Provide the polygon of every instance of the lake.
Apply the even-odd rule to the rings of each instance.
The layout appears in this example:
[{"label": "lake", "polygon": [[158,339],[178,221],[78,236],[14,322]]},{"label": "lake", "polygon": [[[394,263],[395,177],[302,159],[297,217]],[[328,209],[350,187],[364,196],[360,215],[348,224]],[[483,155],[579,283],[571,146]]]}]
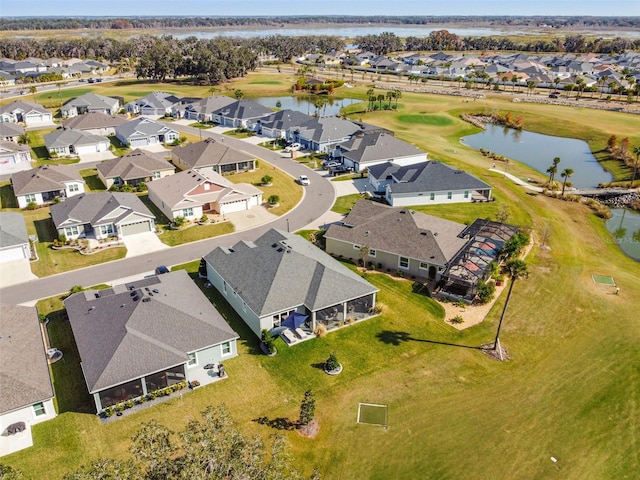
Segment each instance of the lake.
[{"label": "lake", "polygon": [[606,183],[612,181],[612,176],[600,165],[592,154],[587,143],[581,140],[544,135],[525,131],[520,131],[497,125],[488,125],[485,131],[477,134],[461,138],[463,144],[478,149],[482,148],[525,164],[547,176],[546,170],[552,163],[553,158],[560,157],[561,161],[558,167],[557,180],[562,181],[560,174],[564,168],[572,168],[574,173],[569,180],[575,188],[590,188],[595,187],[600,183]]},{"label": "lake", "polygon": [[[278,101],[282,104],[279,108],[283,110],[287,109],[299,111],[311,115],[316,114],[316,108],[314,104],[315,99],[320,97],[311,95],[305,95],[303,96],[289,96],[252,98],[253,101],[270,108],[275,108]],[[338,115],[342,107],[357,103],[364,102],[361,99],[349,98],[344,99],[322,96],[329,101],[324,108],[320,111],[320,116],[331,116]]]},{"label": "lake", "polygon": [[640,213],[631,210],[623,209],[611,209],[613,216],[606,223],[607,230],[612,233],[617,244],[624,253],[635,260],[640,262]]}]

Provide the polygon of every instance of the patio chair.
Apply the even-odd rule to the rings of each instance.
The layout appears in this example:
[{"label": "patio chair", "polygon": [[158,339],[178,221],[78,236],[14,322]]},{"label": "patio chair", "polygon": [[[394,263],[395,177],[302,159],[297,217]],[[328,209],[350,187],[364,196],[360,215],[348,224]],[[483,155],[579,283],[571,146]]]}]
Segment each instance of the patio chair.
[{"label": "patio chair", "polygon": [[308,336],[308,334],[303,330],[299,327],[295,329],[295,333],[299,339],[306,339]]},{"label": "patio chair", "polygon": [[294,336],[293,332],[289,329],[285,329],[281,334],[284,338],[287,343],[292,344],[296,342],[297,342],[297,338]]}]

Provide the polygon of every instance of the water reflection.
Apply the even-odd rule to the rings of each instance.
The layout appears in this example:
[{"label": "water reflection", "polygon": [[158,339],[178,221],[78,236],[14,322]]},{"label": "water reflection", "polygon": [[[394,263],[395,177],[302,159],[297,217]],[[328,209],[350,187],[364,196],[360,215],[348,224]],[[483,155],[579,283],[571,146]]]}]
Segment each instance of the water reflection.
[{"label": "water reflection", "polygon": [[264,97],[254,98],[251,99],[269,108],[287,109],[299,111],[311,115],[332,116],[339,115],[342,108],[349,105],[362,102],[362,100],[354,98],[339,98],[323,95],[310,95],[298,96]]},{"label": "water reflection", "polygon": [[611,209],[613,217],[606,222],[607,231],[611,232],[616,242],[622,251],[630,257],[640,262],[640,213],[625,209]]}]

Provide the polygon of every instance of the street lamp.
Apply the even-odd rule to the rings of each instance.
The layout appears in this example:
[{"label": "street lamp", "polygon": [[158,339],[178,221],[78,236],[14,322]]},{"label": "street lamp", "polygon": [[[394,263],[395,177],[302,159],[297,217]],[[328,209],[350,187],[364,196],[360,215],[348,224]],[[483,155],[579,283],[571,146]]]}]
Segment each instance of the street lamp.
[{"label": "street lamp", "polygon": [[287,232],[290,232],[290,227],[289,220],[287,217],[286,221],[287,225]]}]

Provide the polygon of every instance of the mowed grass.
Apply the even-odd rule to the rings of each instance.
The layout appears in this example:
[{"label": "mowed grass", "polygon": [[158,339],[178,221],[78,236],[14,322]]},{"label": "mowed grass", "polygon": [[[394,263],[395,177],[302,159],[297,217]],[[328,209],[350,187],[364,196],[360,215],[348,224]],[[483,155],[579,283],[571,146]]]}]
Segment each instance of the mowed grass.
[{"label": "mowed grass", "polygon": [[[225,363],[230,378],[103,427],[92,415],[67,411],[55,420],[34,426],[35,447],[3,458],[3,462],[20,469],[33,478],[57,478],[97,457],[129,458],[129,441],[141,423],[154,419],[177,431],[209,404],[227,403],[241,431],[266,437],[276,431],[252,421],[259,417],[296,419],[303,392],[310,387],[316,395],[320,432],[315,439],[302,438],[294,431],[278,431],[285,435],[297,466],[309,474],[317,465],[326,479],[490,478],[494,479],[535,478],[590,479],[635,478],[640,470],[640,424],[637,420],[640,401],[640,325],[636,320],[640,302],[639,265],[619,251],[601,220],[581,205],[528,194],[499,175],[486,172],[492,162],[458,142],[458,137],[478,130],[458,119],[459,112],[510,110],[523,116],[527,130],[585,139],[595,152],[612,133],[639,144],[640,119],[632,115],[575,108],[517,104],[495,98],[463,104],[459,98],[404,93],[403,111],[366,113],[362,119],[394,130],[397,136],[428,150],[429,156],[465,169],[494,186],[495,204],[459,205],[427,212],[461,222],[474,215],[491,217],[503,203],[509,207],[512,222],[531,227],[536,240],[547,225],[552,230],[545,249],[536,244],[527,259],[530,277],[516,282],[500,338],[512,359],[501,363],[472,348],[493,339],[504,301],[501,296],[483,323],[460,332],[444,323],[442,310],[428,297],[414,293],[411,281],[393,279],[379,273],[369,273],[366,278],[381,289],[377,299],[385,306],[383,315],[291,348],[277,339],[278,356],[271,358],[258,354],[257,340],[212,289],[204,290],[240,336],[240,356]],[[389,405],[388,430],[355,423],[358,402]],[[451,115],[453,125],[407,124],[396,119],[399,114]],[[319,367],[333,351],[346,369],[337,377],[326,376]],[[613,275],[622,292],[615,296],[611,287],[593,284],[592,274]],[[518,176],[545,179],[530,169],[513,163],[508,170]],[[197,262],[185,267],[195,273]],[[232,84],[244,90],[246,83]]]}]

